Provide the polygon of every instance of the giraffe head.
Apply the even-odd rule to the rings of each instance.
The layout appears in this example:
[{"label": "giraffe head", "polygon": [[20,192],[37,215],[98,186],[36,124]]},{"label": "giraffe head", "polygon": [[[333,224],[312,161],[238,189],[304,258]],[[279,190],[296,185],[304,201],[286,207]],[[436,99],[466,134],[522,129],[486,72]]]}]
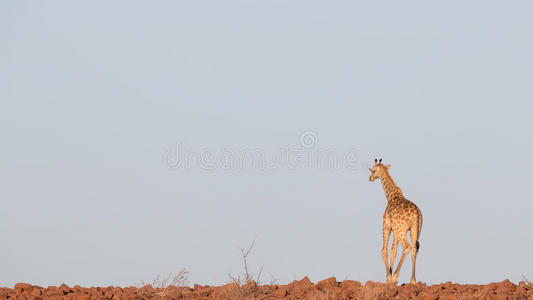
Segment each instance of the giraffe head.
[{"label": "giraffe head", "polygon": [[370,181],[374,181],[377,177],[381,179],[387,176],[388,176],[388,174],[387,170],[390,168],[390,164],[386,165],[382,165],[382,159],[377,160],[376,158],[374,161],[374,165],[370,168],[369,169],[371,172],[369,179]]}]

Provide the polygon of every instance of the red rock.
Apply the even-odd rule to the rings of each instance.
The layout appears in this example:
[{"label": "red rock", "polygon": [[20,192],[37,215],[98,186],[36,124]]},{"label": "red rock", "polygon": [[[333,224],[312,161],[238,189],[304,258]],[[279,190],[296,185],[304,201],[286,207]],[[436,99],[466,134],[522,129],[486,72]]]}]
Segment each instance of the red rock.
[{"label": "red rock", "polygon": [[481,299],[486,300],[505,300],[508,298],[504,295],[486,295],[483,297],[481,297]]},{"label": "red rock", "polygon": [[14,287],[14,291],[15,290],[20,293],[27,292],[31,292],[33,288],[31,284],[25,283],[16,283]]},{"label": "red rock", "polygon": [[421,282],[417,282],[414,286],[415,290],[420,291],[421,291],[427,288],[427,285],[425,283]]},{"label": "red rock", "polygon": [[62,300],[75,300],[76,298],[75,294],[71,293],[70,294],[64,295],[62,298]]},{"label": "red rock", "polygon": [[282,294],[287,295],[289,290],[289,286],[287,285],[275,285],[275,290],[274,294]]},{"label": "red rock", "polygon": [[396,286],[389,286],[389,288],[390,289],[386,290],[386,295],[388,298],[392,298],[399,294],[400,289]]},{"label": "red rock", "polygon": [[481,298],[478,296],[473,294],[471,295],[461,295],[461,300],[478,300]]},{"label": "red rock", "polygon": [[499,283],[490,283],[486,285],[486,288],[489,290],[493,290],[493,291],[498,289],[499,285]]},{"label": "red rock", "polygon": [[434,300],[438,299],[438,297],[437,295],[426,292],[423,292],[419,294],[416,299],[425,300]]},{"label": "red rock", "polygon": [[185,286],[186,287],[180,287],[179,286],[178,291],[182,297],[182,298],[186,298],[193,294],[193,290],[189,287]]},{"label": "red rock", "polygon": [[239,287],[238,284],[231,282],[232,283],[228,283],[224,285],[219,288],[220,290],[229,291]]},{"label": "red rock", "polygon": [[331,287],[337,287],[338,285],[338,283],[335,277],[331,277],[320,281],[316,284],[318,288],[322,290],[327,289]]},{"label": "red rock", "polygon": [[457,297],[453,295],[441,295],[443,296],[439,296],[438,299],[441,300],[457,300]]},{"label": "red rock", "polygon": [[165,289],[168,291],[178,291],[179,288],[176,286],[169,286]]},{"label": "red rock", "polygon": [[348,289],[344,289],[343,291],[342,289],[341,296],[342,294],[342,299],[351,299],[355,298],[355,291],[353,290]]},{"label": "red rock", "polygon": [[133,287],[134,286],[131,286],[123,288],[123,292],[128,295],[132,295],[137,293],[137,288]]},{"label": "red rock", "polygon": [[287,290],[285,289],[280,289],[278,290],[273,294],[278,297],[283,297],[287,296]]},{"label": "red rock", "polygon": [[361,283],[359,281],[349,280],[345,280],[340,283],[340,284],[342,288],[353,289],[357,289],[361,287]]},{"label": "red rock", "polygon": [[413,285],[407,283],[400,286],[369,281],[362,287],[360,282],[349,280],[339,282],[333,277],[320,281],[315,286],[308,278],[304,277],[287,285],[267,285],[259,286],[254,282],[241,286],[231,283],[224,286],[214,287],[195,285],[193,290],[189,287],[167,287],[164,294],[146,294],[136,287],[127,287],[123,289],[119,287],[95,287],[87,288],[76,285],[72,289],[63,284],[59,287],[51,286],[45,289],[41,287],[22,283],[15,285],[15,289],[5,288],[0,288],[0,300],[15,300],[19,299],[38,300],[48,299],[55,300],[75,300],[79,299],[96,300],[146,299],[151,298],[163,300],[188,298],[199,299],[229,299],[236,294],[232,288],[242,289],[247,288],[253,292],[251,296],[255,299],[274,299],[283,298],[287,300],[292,299],[399,299],[444,300],[459,299],[468,300],[481,299],[496,300],[533,299],[533,290],[525,281],[516,285],[507,280],[485,285],[455,284],[448,282],[438,285],[429,286],[420,282]]},{"label": "red rock", "polygon": [[64,293],[62,294],[67,294],[73,292],[71,288],[67,285],[63,283],[59,286],[59,290],[60,290]]},{"label": "red rock", "polygon": [[[407,299],[414,295],[413,291],[407,288],[401,288],[398,292],[398,297],[399,295],[400,299]],[[390,297],[392,296],[387,295]]]},{"label": "red rock", "polygon": [[176,287],[175,289],[171,289],[168,291],[168,295],[172,298],[174,299],[178,299],[182,298],[182,294]]},{"label": "red rock", "polygon": [[497,284],[497,287],[496,292],[499,294],[508,294],[512,293],[516,290],[517,286],[512,283],[508,280],[505,280]]},{"label": "red rock", "polygon": [[448,289],[454,289],[453,283],[449,281],[445,283],[444,282],[443,288]]},{"label": "red rock", "polygon": [[313,285],[309,278],[307,276],[302,279],[298,281],[296,280],[295,280],[289,284],[290,289],[291,288],[298,289],[304,289],[313,286]]},{"label": "red rock", "polygon": [[[199,296],[204,296],[206,297],[213,293],[215,289],[207,285],[205,286],[203,286],[196,284],[194,286],[194,293]],[[242,286],[245,287],[249,287],[247,286]],[[239,288],[238,286],[237,284],[237,288]]]},{"label": "red rock", "polygon": [[94,287],[90,287],[88,290],[88,294],[92,296],[100,295],[100,293],[99,288]]},{"label": "red rock", "polygon": [[57,287],[53,286],[49,286],[45,291],[44,295],[46,295],[48,297],[62,296],[63,294],[63,292]]},{"label": "red rock", "polygon": [[526,294],[527,292],[527,291],[523,286],[520,286],[516,287],[516,288],[515,292],[519,294]]}]

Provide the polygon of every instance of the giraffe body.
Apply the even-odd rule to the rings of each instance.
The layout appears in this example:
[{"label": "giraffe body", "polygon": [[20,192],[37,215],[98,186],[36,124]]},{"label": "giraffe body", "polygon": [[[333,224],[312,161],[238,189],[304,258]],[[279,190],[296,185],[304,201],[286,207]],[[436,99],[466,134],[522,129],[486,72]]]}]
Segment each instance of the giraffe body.
[{"label": "giraffe body", "polygon": [[[373,182],[376,178],[380,178],[387,200],[387,206],[383,218],[383,240],[382,257],[384,261],[387,272],[387,282],[397,282],[399,272],[407,254],[411,251],[412,263],[412,272],[411,283],[416,283],[415,273],[416,257],[419,247],[419,240],[422,224],[422,214],[419,208],[412,202],[405,198],[401,190],[393,181],[388,172],[390,165],[385,166],[376,160],[374,166],[370,168],[371,174],[369,180]],[[396,256],[397,248],[400,242],[402,245],[403,251],[398,265],[393,275],[392,270]],[[390,266],[388,262],[388,244],[391,232],[393,233],[393,243],[390,255]],[[411,244],[407,237],[408,231],[410,234]]]}]

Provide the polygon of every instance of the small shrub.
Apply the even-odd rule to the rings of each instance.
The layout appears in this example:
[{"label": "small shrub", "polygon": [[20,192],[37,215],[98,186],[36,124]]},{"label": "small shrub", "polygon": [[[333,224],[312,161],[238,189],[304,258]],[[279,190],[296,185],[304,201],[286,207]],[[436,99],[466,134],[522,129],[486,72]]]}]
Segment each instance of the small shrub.
[{"label": "small shrub", "polygon": [[142,295],[149,298],[159,296],[157,297],[168,296],[169,294],[169,290],[172,288],[176,287],[176,288],[185,286],[189,282],[188,277],[189,273],[186,269],[182,269],[176,273],[170,273],[167,278],[161,279],[159,274],[155,279],[150,282],[141,281],[137,286],[139,290]]},{"label": "small shrub", "polygon": [[243,261],[243,274],[235,276],[230,274],[228,276],[230,281],[231,287],[228,291],[228,297],[231,299],[256,299],[260,296],[264,296],[273,292],[272,286],[276,283],[275,279],[271,281],[269,286],[262,291],[260,286],[261,282],[261,277],[263,269],[262,265],[256,275],[250,272],[248,266],[248,258],[255,244],[255,238],[247,250],[240,249]]}]

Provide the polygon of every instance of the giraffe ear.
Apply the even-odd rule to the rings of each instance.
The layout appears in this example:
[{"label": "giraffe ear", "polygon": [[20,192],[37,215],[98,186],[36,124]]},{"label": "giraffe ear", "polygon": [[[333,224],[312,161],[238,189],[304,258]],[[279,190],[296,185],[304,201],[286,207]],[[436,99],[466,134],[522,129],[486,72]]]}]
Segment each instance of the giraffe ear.
[{"label": "giraffe ear", "polygon": [[391,166],[391,164],[388,164],[385,166],[388,170]]}]

